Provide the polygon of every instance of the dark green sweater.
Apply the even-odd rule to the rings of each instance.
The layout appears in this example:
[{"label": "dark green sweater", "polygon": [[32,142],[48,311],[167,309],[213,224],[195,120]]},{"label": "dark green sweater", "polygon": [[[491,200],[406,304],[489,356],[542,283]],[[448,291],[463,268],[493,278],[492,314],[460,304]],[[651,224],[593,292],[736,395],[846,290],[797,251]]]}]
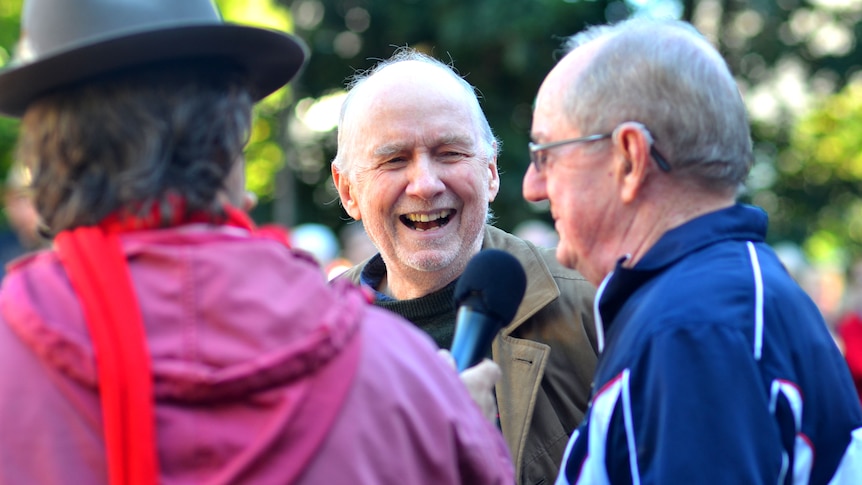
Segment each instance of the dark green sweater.
[{"label": "dark green sweater", "polygon": [[450,349],[453,340],[456,312],[453,297],[456,280],[440,290],[419,298],[406,300],[397,300],[376,290],[386,272],[386,267],[379,253],[364,267],[361,273],[361,282],[375,290],[375,305],[384,308],[400,315],[413,323],[432,337],[439,348]]}]

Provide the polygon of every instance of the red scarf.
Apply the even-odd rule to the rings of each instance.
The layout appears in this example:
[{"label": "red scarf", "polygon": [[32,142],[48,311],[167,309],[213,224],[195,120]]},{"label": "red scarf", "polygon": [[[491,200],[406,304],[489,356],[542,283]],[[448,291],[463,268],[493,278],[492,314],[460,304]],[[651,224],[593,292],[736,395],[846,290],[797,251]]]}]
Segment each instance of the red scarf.
[{"label": "red scarf", "polygon": [[[109,481],[113,485],[152,485],[158,483],[159,471],[156,446],[153,382],[149,354],[140,307],[135,294],[128,265],[120,243],[119,234],[126,231],[155,228],[163,225],[160,212],[156,209],[146,217],[128,217],[110,216],[96,226],[88,226],[60,232],[55,239],[56,250],[82,305],[84,314],[93,343],[98,373]],[[279,240],[287,245],[287,233],[272,226],[257,231],[248,215],[235,208],[225,206],[226,220],[215,221],[212,216],[197,214],[182,216],[182,202],[171,201],[177,215],[169,220],[169,226],[193,222],[217,222],[246,229],[260,236]]]}]

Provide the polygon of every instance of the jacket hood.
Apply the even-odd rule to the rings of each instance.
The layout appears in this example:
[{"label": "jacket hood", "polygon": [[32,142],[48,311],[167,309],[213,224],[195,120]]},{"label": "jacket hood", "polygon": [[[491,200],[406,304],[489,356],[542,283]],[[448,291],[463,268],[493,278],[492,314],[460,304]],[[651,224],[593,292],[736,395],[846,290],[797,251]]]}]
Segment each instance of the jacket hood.
[{"label": "jacket hood", "polygon": [[[247,234],[222,228],[215,231],[189,229],[144,231],[123,235],[123,244],[142,314],[151,356],[156,398],[195,403],[240,398],[254,392],[302,379],[334,358],[354,334],[364,303],[364,296],[346,281],[334,283],[332,291],[321,291],[328,284],[318,266],[273,241],[249,238]],[[83,313],[64,269],[53,250],[26,257],[11,265],[0,294],[0,313],[13,330],[49,364],[87,387],[96,388],[98,381],[94,354]]]}]

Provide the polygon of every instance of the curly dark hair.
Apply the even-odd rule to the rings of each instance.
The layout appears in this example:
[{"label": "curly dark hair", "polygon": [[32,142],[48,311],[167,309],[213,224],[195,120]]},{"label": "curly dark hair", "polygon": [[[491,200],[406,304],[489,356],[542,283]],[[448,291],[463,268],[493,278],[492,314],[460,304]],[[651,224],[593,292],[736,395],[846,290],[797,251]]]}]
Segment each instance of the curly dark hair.
[{"label": "curly dark hair", "polygon": [[115,73],[42,96],[29,106],[23,118],[19,137],[18,156],[33,172],[32,188],[36,207],[49,231],[55,232],[98,223],[111,213],[146,214],[158,206],[165,222],[173,216],[168,199],[178,196],[185,200],[185,211],[222,215],[216,196],[235,163],[239,161],[250,130],[252,102],[245,73],[236,65],[216,59],[152,65]]}]

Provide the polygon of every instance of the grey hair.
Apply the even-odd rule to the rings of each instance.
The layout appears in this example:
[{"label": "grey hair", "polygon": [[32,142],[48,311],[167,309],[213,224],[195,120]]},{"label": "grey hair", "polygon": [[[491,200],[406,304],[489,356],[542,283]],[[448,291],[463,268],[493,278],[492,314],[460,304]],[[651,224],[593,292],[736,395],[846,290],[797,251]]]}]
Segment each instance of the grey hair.
[{"label": "grey hair", "polygon": [[35,206],[48,230],[54,232],[98,223],[111,213],[146,214],[159,206],[163,224],[176,215],[169,200],[177,196],[183,199],[186,213],[200,212],[223,215],[217,197],[234,165],[240,158],[250,130],[252,101],[244,72],[232,63],[210,60],[160,64],[126,71],[97,79],[43,96],[31,104],[23,117],[18,149],[18,158],[34,171],[32,184]]},{"label": "grey hair", "polygon": [[466,81],[452,66],[409,47],[399,47],[391,57],[381,61],[369,70],[359,72],[347,81],[348,93],[342,105],[338,122],[338,132],[337,153],[332,163],[340,172],[347,172],[352,142],[343,126],[347,114],[354,99],[362,86],[372,77],[387,67],[404,61],[417,61],[438,67],[449,74],[455,79],[468,95],[470,107],[481,131],[481,140],[484,146],[486,159],[489,160],[498,155],[501,142],[495,136],[484,113],[479,104],[477,89]]},{"label": "grey hair", "polygon": [[585,68],[567,89],[562,102],[569,121],[586,133],[605,133],[627,120],[644,124],[655,138],[656,148],[666,157],[676,173],[689,177],[703,187],[715,190],[738,189],[745,180],[752,165],[752,146],[746,109],[737,85],[724,60],[713,46],[691,25],[682,21],[635,18],[617,24],[593,27],[571,37],[563,45],[569,51],[594,41],[602,42]]}]

